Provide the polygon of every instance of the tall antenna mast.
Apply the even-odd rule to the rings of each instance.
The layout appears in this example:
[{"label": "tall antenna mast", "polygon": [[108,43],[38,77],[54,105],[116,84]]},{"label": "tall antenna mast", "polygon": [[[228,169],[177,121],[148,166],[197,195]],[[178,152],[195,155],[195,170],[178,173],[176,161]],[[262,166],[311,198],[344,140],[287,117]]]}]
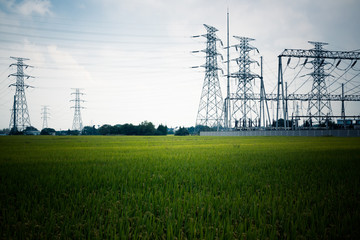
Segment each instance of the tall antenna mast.
[{"label": "tall antenna mast", "polygon": [[24,68],[33,67],[23,63],[24,61],[29,60],[28,58],[10,57],[18,62],[10,65],[11,66],[17,66],[17,72],[9,75],[8,77],[16,77],[16,83],[10,84],[9,86],[16,86],[16,91],[14,97],[14,102],[9,127],[12,133],[16,133],[18,131],[24,131],[27,126],[31,126],[30,120],[27,103],[25,93],[25,88],[28,88],[32,86],[24,84],[24,78],[28,79],[32,77],[28,75],[24,74]]},{"label": "tall antenna mast", "polygon": [[226,129],[230,129],[231,127],[231,122],[230,103],[230,67],[229,48],[230,50],[229,41],[229,8],[227,8],[227,95],[225,101],[225,110],[224,114],[225,118],[225,127]]}]

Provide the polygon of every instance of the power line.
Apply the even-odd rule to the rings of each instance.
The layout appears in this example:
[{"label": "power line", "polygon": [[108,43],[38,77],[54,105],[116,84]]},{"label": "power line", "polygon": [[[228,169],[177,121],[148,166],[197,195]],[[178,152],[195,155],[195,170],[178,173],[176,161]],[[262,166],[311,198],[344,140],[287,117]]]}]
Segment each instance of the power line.
[{"label": "power line", "polygon": [[48,28],[36,27],[26,26],[11,24],[6,24],[0,23],[0,27],[3,26],[8,27],[12,29],[25,29],[36,30],[45,32],[62,33],[66,33],[78,35],[92,35],[96,36],[100,35],[102,36],[117,37],[125,37],[146,38],[187,38],[187,36],[181,35],[153,35],[135,34],[131,34],[127,33],[123,34],[119,34],[112,32],[100,32],[90,31],[76,30],[62,29]]},{"label": "power line", "polygon": [[50,36],[46,35],[46,36],[30,34],[0,31],[0,34],[5,35],[10,35],[24,37],[42,39],[56,40],[77,42],[75,41],[83,42],[99,44],[100,43],[112,43],[119,44],[117,43],[134,44],[162,44],[178,44],[180,43],[183,44],[187,42],[176,42],[170,41],[172,42],[158,41],[154,42],[146,41],[139,41],[139,42],[119,40],[107,40],[93,39],[89,39],[67,38],[56,36]]},{"label": "power line", "polygon": [[[132,43],[128,43],[120,45],[116,44],[111,46],[111,52],[118,51],[121,53],[132,53],[136,52],[147,53],[159,53],[165,48],[160,44],[155,48],[154,44],[151,49],[145,44],[130,42]],[[44,43],[37,42],[32,44],[38,46],[47,48],[51,46],[55,46],[57,50],[61,51],[62,50],[66,50],[70,49],[75,50],[83,50],[90,51],[88,50],[96,51],[93,49],[102,50],[108,50],[106,45],[99,46],[97,44],[95,49],[94,46],[89,46],[82,44],[80,40],[78,45],[73,43],[71,44],[56,43],[56,45],[48,42]],[[23,46],[25,42],[21,41],[17,41],[16,39],[11,40],[5,39],[0,38],[0,42],[7,43],[17,44]],[[181,53],[185,51],[181,50],[172,49],[165,52]],[[177,46],[179,43],[173,43]]]},{"label": "power line", "polygon": [[[115,23],[112,21],[107,21],[96,19],[88,19],[85,21],[80,21],[76,18],[66,17],[51,16],[51,18],[46,18],[46,21],[42,16],[31,15],[32,22],[47,25],[69,26],[73,27],[76,20],[76,25],[82,28],[87,27],[95,28],[97,27],[102,29],[106,26]],[[166,22],[156,23],[147,22],[143,22],[140,24],[136,21],[133,22],[128,21],[124,22],[117,22],[116,25],[126,27],[130,26],[132,30],[135,28],[143,30],[144,29],[149,29],[149,27],[161,27],[162,30],[164,26],[169,26],[170,24]],[[19,21],[25,22],[30,20],[22,15],[11,14],[13,15],[6,15],[0,16],[0,18],[4,19],[8,21],[16,21],[16,23]],[[171,26],[188,26],[188,24],[178,24],[180,23],[174,24],[172,22]]]},{"label": "power line", "polygon": [[[360,71],[359,73],[355,75],[351,78],[345,81],[344,84],[346,84],[353,80],[355,78],[360,75]],[[341,89],[341,86],[332,91],[333,92],[337,91],[340,87]]]}]

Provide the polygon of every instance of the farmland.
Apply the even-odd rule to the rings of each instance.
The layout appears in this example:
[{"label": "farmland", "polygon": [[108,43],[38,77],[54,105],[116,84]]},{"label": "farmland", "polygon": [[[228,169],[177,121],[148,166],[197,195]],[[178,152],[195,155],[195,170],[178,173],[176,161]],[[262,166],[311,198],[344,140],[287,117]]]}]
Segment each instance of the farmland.
[{"label": "farmland", "polygon": [[354,239],[359,236],[360,214],[360,138],[310,137],[192,137],[157,136],[151,137],[108,136],[69,137],[41,136],[5,136],[0,138],[0,239],[42,239],[46,238],[57,239],[140,239],[217,239]]}]

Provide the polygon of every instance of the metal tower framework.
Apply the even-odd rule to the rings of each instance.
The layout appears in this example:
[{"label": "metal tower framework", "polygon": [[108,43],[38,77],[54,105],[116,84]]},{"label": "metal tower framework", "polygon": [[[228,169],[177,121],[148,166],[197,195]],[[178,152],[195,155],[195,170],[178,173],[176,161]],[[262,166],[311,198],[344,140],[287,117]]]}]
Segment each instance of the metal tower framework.
[{"label": "metal tower framework", "polygon": [[[287,101],[308,101],[308,108],[307,115],[303,116],[295,116],[298,117],[303,117],[308,119],[315,118],[320,123],[323,119],[327,120],[331,118],[338,117],[345,118],[345,110],[342,110],[342,114],[337,116],[333,115],[330,102],[333,101],[341,101],[343,106],[344,101],[360,101],[360,95],[345,95],[343,90],[341,94],[330,94],[328,93],[325,80],[328,75],[325,71],[323,66],[327,64],[326,59],[338,60],[336,67],[340,64],[341,60],[350,60],[353,62],[349,65],[352,67],[360,60],[360,52],[352,51],[333,51],[325,50],[321,47],[327,44],[326,43],[316,42],[308,42],[316,46],[314,48],[309,50],[299,49],[285,49],[278,57],[279,66],[278,67],[278,75],[277,94],[276,99],[277,103],[276,116],[276,130],[279,126],[278,123],[280,111],[282,108],[282,116],[285,123],[285,127],[288,127]],[[287,93],[287,91],[284,92],[284,80],[283,73],[282,58],[305,58],[304,66],[309,59],[313,66],[313,72],[310,74],[313,78],[312,88],[310,93],[304,94]],[[270,98],[274,98],[274,96],[269,96]],[[355,116],[346,116],[349,117],[357,117]]]},{"label": "metal tower framework", "polygon": [[32,77],[28,75],[24,74],[24,68],[33,67],[23,63],[24,61],[29,60],[28,58],[10,57],[18,62],[10,65],[11,66],[17,66],[17,72],[9,75],[8,77],[16,77],[16,83],[8,85],[11,86],[15,86],[16,90],[14,98],[13,108],[11,112],[12,113],[10,121],[9,127],[13,133],[18,131],[22,131],[26,129],[26,127],[31,126],[29,113],[25,93],[25,88],[28,88],[32,86],[24,84],[24,78],[28,79]]},{"label": "metal tower framework", "polygon": [[[206,48],[205,50],[197,51],[193,51],[194,53],[198,52],[202,52],[206,53],[206,61],[205,65],[199,66],[205,68],[205,76],[196,121],[196,126],[200,125],[219,129],[224,126],[223,109],[223,104],[224,104],[221,91],[219,79],[218,74],[218,70],[223,70],[218,67],[217,59],[219,55],[222,57],[220,53],[218,53],[216,46],[218,40],[222,44],[221,40],[216,36],[215,32],[219,30],[214,27],[204,24],[207,31],[207,34],[192,37],[199,37],[201,36],[207,38]],[[198,66],[193,68],[200,67]]]},{"label": "metal tower framework", "polygon": [[235,128],[245,128],[252,127],[258,124],[260,118],[257,105],[254,99],[249,96],[254,95],[253,84],[254,79],[257,78],[262,79],[262,77],[257,74],[251,73],[250,68],[251,64],[255,63],[260,64],[249,57],[249,53],[254,50],[258,51],[256,47],[250,45],[249,42],[255,40],[251,38],[234,36],[237,40],[241,41],[239,43],[233,46],[239,53],[239,57],[231,60],[236,61],[239,68],[238,72],[230,74],[231,77],[237,79],[237,89],[235,93],[232,97],[233,103],[232,118],[235,122]]},{"label": "metal tower framework", "polygon": [[81,102],[86,102],[83,100],[81,100],[80,96],[85,94],[83,93],[82,93],[80,88],[74,88],[75,92],[71,93],[73,95],[74,93],[76,99],[70,100],[74,102],[74,106],[70,107],[73,108],[74,108],[74,116],[73,121],[72,130],[76,130],[81,131],[83,127],[83,125],[81,115],[81,109],[83,109],[85,108],[81,106]]},{"label": "metal tower framework", "polygon": [[49,109],[49,107],[47,106],[42,106],[42,111],[41,113],[42,117],[41,117],[43,120],[42,129],[47,128],[48,128],[48,121],[49,115],[50,115],[48,111]]},{"label": "metal tower framework", "polygon": [[316,47],[313,49],[315,52],[315,57],[312,61],[314,71],[311,75],[313,78],[312,90],[311,90],[310,94],[315,96],[318,98],[313,100],[309,100],[307,114],[310,116],[315,115],[318,123],[321,123],[322,117],[320,116],[332,115],[332,112],[330,100],[322,100],[322,97],[328,95],[325,78],[330,75],[325,73],[324,67],[326,63],[322,55],[324,45],[327,45],[327,43],[318,42],[314,42],[308,41]]}]

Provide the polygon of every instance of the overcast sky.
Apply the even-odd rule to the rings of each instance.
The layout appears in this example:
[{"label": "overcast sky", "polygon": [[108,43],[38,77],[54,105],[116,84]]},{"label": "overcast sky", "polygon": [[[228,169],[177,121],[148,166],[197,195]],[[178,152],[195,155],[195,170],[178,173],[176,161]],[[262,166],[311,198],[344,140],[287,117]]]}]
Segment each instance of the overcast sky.
[{"label": "overcast sky", "polygon": [[[15,73],[17,68],[8,66],[14,62],[9,56],[31,58],[26,63],[35,67],[24,70],[26,74],[35,76],[25,82],[36,88],[25,90],[32,126],[42,129],[41,108],[43,104],[49,106],[50,117],[48,125],[56,129],[71,129],[74,114],[71,101],[73,88],[82,88],[85,109],[82,110],[83,125],[94,125],[131,123],[138,124],[145,120],[158,124],[166,124],[170,127],[181,126],[194,126],[204,77],[203,69],[191,69],[192,66],[204,64],[204,55],[191,53],[191,51],[205,48],[205,39],[191,38],[191,36],[205,33],[204,23],[219,28],[218,36],[226,43],[226,18],[227,6],[230,10],[230,35],[246,36],[257,39],[252,44],[257,47],[264,58],[264,79],[267,92],[273,91],[277,80],[277,56],[286,48],[299,48],[310,49],[309,40],[330,43],[326,48],[330,50],[354,50],[360,48],[360,0],[303,0],[293,1],[277,0],[273,1],[259,0],[246,1],[236,0],[176,0],[76,0],[0,0],[0,128],[8,128],[15,89],[7,87],[16,80],[7,76],[11,73]],[[225,97],[225,77],[221,77],[222,91]],[[236,40],[232,37],[229,44],[235,44]],[[232,59],[237,56],[232,51]],[[232,66],[232,71],[236,71],[236,66]],[[226,50],[219,49],[224,55]],[[225,64],[219,64],[225,68]]]}]

